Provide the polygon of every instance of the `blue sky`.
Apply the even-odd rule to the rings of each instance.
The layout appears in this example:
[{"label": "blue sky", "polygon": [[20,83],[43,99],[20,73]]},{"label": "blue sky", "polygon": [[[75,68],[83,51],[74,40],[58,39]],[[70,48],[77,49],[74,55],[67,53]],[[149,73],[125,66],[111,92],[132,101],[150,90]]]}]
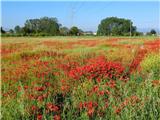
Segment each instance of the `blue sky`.
[{"label": "blue sky", "polygon": [[59,2],[48,1],[44,2],[45,1],[38,2],[34,1],[25,1],[17,2],[19,1],[10,2],[12,1],[8,2],[3,1],[1,4],[2,8],[2,26],[5,28],[13,28],[17,25],[23,26],[26,20],[32,18],[39,18],[45,16],[52,17],[56,17],[60,23],[64,26],[70,27],[74,25],[79,27],[80,28],[85,31],[92,30],[92,31],[96,31],[99,23],[103,19],[107,17],[115,16],[117,17],[131,19],[136,27],[137,25],[138,30],[142,31],[146,31],[151,29],[152,28],[156,29],[160,28],[160,22],[159,24],[160,18],[160,9],[160,2],[156,1],[151,2],[143,1],[139,2],[134,1],[130,2],[125,1],[121,2],[116,1],[112,2],[111,1],[107,2],[97,2],[99,1],[86,2],[80,1],[82,2],[67,2],[63,1]]}]

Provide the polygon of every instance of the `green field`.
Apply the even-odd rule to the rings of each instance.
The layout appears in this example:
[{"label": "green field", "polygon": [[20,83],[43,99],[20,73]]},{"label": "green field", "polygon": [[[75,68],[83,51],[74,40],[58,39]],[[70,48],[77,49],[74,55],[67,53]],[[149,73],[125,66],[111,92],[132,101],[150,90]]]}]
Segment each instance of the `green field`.
[{"label": "green field", "polygon": [[1,37],[1,70],[2,104],[1,108],[2,112],[2,120],[30,120],[35,119],[42,120],[61,120],[59,119],[68,120],[160,120],[160,58],[159,54],[160,44],[160,39],[157,37],[117,37],[80,36],[76,37]]}]

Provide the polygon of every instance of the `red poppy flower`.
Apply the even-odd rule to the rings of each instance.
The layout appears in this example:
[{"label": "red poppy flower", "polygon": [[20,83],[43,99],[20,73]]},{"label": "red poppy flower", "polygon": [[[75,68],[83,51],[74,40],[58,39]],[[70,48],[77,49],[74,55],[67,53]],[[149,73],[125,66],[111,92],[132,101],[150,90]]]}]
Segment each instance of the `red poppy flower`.
[{"label": "red poppy flower", "polygon": [[40,114],[37,115],[37,120],[42,120],[43,116]]},{"label": "red poppy flower", "polygon": [[93,116],[94,110],[94,108],[90,108],[92,109],[89,109],[87,113],[89,115],[87,116],[91,116],[89,117]]},{"label": "red poppy flower", "polygon": [[59,110],[59,108],[55,105],[51,103],[47,103],[46,107],[47,105],[47,107],[50,111],[54,111],[55,112]]},{"label": "red poppy flower", "polygon": [[60,115],[56,115],[52,118],[54,118],[54,120],[61,120],[61,119]]},{"label": "red poppy flower", "polygon": [[116,114],[119,114],[121,111],[120,107],[119,109],[118,107],[115,111]]}]

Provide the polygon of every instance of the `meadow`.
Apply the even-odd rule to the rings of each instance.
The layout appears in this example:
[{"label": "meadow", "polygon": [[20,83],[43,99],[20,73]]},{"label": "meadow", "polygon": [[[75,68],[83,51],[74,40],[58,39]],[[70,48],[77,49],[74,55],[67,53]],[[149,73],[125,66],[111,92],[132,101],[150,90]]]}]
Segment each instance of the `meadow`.
[{"label": "meadow", "polygon": [[81,120],[160,120],[160,57],[159,53],[160,45],[160,38],[156,37],[103,37],[84,36],[80,37],[2,37],[1,44],[1,84],[2,92],[1,100],[2,104],[1,108],[2,116],[2,120]]}]

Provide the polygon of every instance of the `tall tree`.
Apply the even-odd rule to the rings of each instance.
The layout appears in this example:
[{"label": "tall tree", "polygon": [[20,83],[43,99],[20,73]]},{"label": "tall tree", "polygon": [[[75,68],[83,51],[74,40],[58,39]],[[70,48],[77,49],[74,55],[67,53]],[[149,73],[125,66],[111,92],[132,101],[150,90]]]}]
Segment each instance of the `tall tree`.
[{"label": "tall tree", "polygon": [[11,29],[10,28],[9,33],[13,34],[15,32],[13,31],[15,30]]},{"label": "tall tree", "polygon": [[16,34],[20,34],[22,31],[21,27],[17,25],[18,26],[15,26],[14,30]]},{"label": "tall tree", "polygon": [[130,35],[130,33],[134,34],[132,33],[136,32],[136,28],[137,27],[133,26],[133,22],[130,20],[121,18],[113,17],[109,17],[107,18],[102,20],[98,27],[98,29],[97,34],[100,35]]},{"label": "tall tree", "polygon": [[75,26],[73,26],[70,30],[70,34],[72,35],[76,35],[76,37],[79,33],[79,29]]},{"label": "tall tree", "polygon": [[61,27],[60,30],[60,35],[64,35],[65,36],[69,34],[69,29],[66,27]]},{"label": "tall tree", "polygon": [[154,29],[153,30],[152,28],[150,32],[153,36],[154,33],[155,36],[156,32]]},{"label": "tall tree", "polygon": [[6,31],[2,29],[4,28],[1,27],[1,34],[7,33],[6,32]]},{"label": "tall tree", "polygon": [[36,19],[30,19],[25,22],[25,26],[23,27],[25,27],[25,31],[29,33],[28,34],[42,33],[50,35],[57,35],[59,34],[59,30],[60,24],[58,22],[57,18],[54,18],[50,17],[52,18],[46,17],[42,17],[44,18]]}]

